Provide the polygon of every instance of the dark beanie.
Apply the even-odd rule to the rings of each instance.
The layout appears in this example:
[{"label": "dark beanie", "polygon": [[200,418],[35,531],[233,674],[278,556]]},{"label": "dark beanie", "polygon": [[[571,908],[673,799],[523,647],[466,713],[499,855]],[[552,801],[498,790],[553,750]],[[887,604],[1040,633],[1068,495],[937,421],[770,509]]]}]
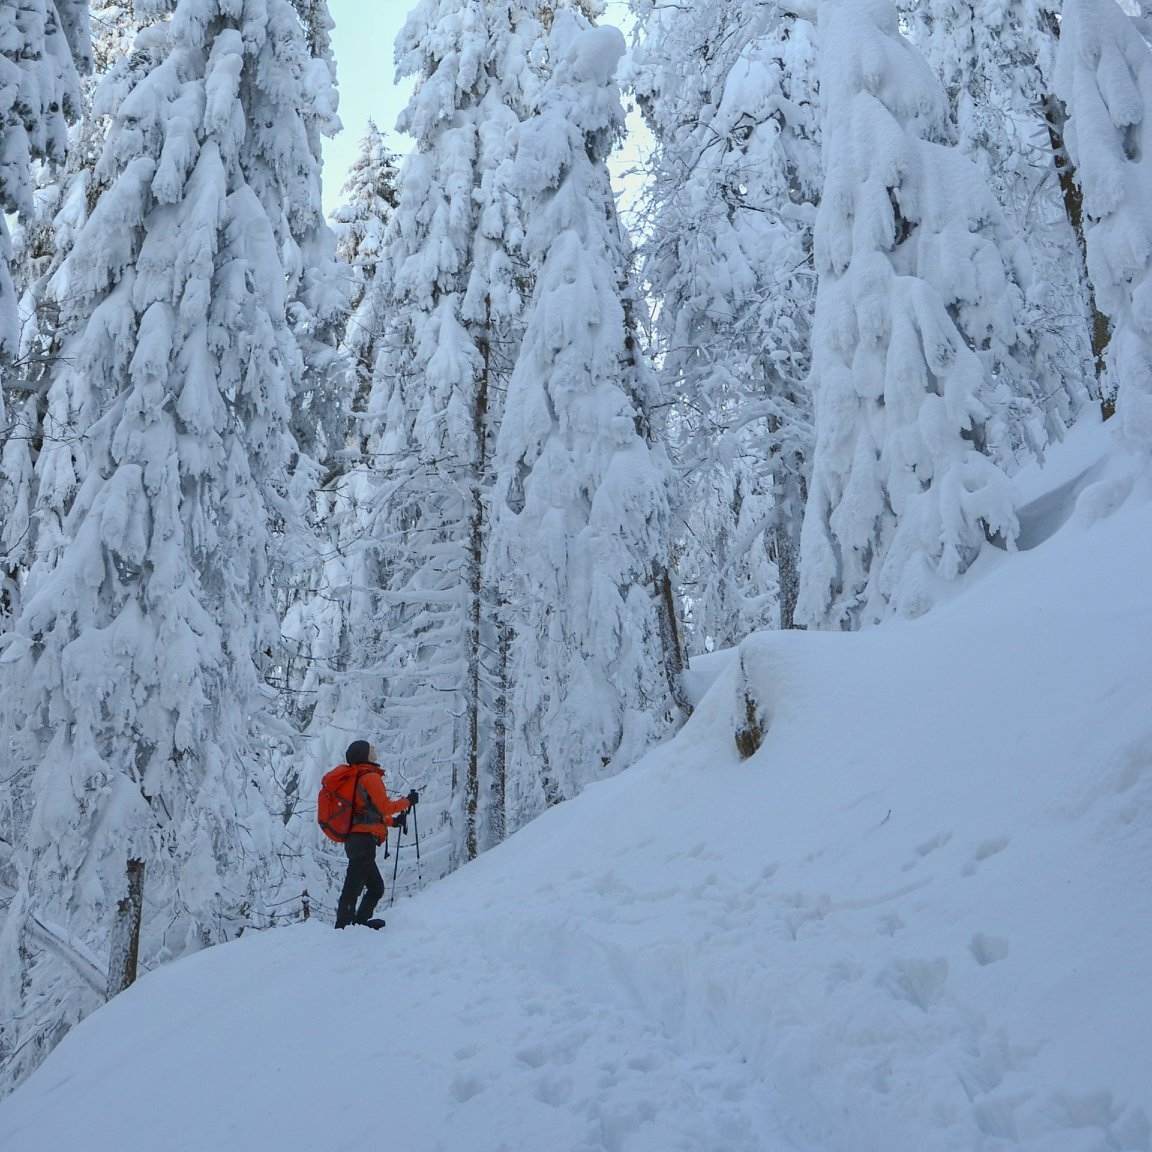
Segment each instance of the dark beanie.
[{"label": "dark beanie", "polygon": [[349,745],[346,751],[346,763],[351,764],[359,764],[372,763],[373,750],[371,744],[365,740],[356,740]]}]

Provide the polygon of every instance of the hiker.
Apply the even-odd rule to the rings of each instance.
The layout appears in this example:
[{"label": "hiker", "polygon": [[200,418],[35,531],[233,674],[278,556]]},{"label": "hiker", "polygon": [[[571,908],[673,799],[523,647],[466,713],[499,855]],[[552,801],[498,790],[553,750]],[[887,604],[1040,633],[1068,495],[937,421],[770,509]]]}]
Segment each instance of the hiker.
[{"label": "hiker", "polygon": [[384,894],[385,884],[376,863],[376,852],[379,845],[387,840],[389,827],[401,822],[397,818],[418,803],[419,796],[415,788],[404,798],[390,799],[383,781],[383,772],[376,760],[376,750],[367,740],[356,740],[346,750],[347,764],[336,771],[350,769],[358,774],[350,828],[344,844],[349,863],[337,910],[336,929],[355,923],[378,929],[384,926],[383,919],[373,919],[373,911]]}]

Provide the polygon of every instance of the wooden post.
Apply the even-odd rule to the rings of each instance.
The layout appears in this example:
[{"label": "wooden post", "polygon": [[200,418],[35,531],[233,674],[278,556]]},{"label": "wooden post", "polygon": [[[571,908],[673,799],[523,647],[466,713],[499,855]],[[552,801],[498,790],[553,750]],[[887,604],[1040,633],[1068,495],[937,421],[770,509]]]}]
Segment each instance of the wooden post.
[{"label": "wooden post", "polygon": [[133,983],[137,976],[143,895],[144,871],[144,860],[133,858],[127,861],[127,875],[128,893],[117,904],[116,920],[112,930],[107,988],[107,995],[110,999]]}]

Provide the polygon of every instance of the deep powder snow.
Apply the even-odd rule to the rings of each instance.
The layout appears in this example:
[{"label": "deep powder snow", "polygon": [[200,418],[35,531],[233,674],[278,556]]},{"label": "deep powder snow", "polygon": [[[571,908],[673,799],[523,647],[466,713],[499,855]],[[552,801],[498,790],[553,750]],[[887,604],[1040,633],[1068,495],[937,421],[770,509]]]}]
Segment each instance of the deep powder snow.
[{"label": "deep powder snow", "polygon": [[[410,1152],[784,1152],[992,1152],[1147,1152],[1152,1146],[1152,884],[1152,606],[1141,576],[1152,570],[1152,506],[1135,496],[1112,512],[1125,488],[1108,476],[1085,489],[1060,529],[1026,554],[989,557],[949,602],[924,619],[857,634],[760,634],[706,664],[712,682],[684,733],[631,770],[550,811],[493,852],[392,910],[385,932],[336,931],[317,923],[247,937],[157,970],[76,1029],[0,1110],[3,1152],[308,1151],[385,1147]],[[741,665],[770,724],[760,753],[741,764],[731,735],[742,706]],[[1050,491],[1092,466],[1099,430],[1088,430],[1052,470]],[[1023,479],[1020,494],[1039,501],[1046,488]],[[1048,528],[1065,513],[1041,503]]]}]

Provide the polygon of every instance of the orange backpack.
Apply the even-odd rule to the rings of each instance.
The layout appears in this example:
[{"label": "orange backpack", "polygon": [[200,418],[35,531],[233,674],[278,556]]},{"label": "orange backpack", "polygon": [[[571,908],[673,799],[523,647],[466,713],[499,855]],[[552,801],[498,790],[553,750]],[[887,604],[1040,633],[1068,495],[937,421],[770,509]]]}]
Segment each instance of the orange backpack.
[{"label": "orange backpack", "polygon": [[340,765],[323,776],[317,804],[317,816],[319,825],[328,838],[338,843],[345,842],[351,831],[354,821],[356,797],[363,768],[349,765]]}]

